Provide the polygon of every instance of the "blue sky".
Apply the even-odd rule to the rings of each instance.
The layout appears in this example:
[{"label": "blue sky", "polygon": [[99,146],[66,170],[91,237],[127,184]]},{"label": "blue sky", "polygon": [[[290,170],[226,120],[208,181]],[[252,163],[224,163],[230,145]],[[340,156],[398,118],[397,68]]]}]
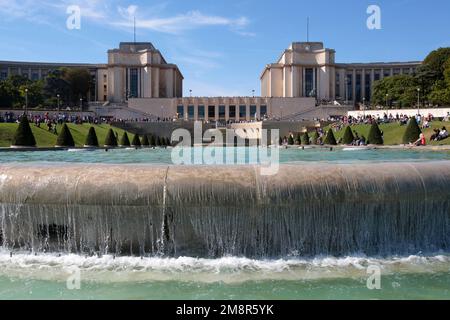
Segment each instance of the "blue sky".
[{"label": "blue sky", "polygon": [[[336,62],[405,61],[423,59],[430,50],[450,45],[450,0],[389,0],[377,1],[355,0],[287,0],[283,1],[261,0],[176,0],[169,1],[75,0],[0,0],[0,60],[105,63],[107,59],[106,53],[108,49],[117,47],[120,41],[133,41],[133,15],[137,20],[137,41],[151,41],[163,54],[168,62],[178,64],[185,78],[184,85],[185,96],[191,88],[196,96],[225,96],[250,95],[253,88],[260,93],[259,76],[265,65],[276,61],[282,52],[292,41],[306,41],[306,17],[310,17],[310,41],[324,41],[326,47],[336,49]],[[382,30],[369,30],[366,25],[368,5],[381,6]],[[81,30],[70,30],[66,29],[67,9],[71,5],[78,5],[81,9]]]}]

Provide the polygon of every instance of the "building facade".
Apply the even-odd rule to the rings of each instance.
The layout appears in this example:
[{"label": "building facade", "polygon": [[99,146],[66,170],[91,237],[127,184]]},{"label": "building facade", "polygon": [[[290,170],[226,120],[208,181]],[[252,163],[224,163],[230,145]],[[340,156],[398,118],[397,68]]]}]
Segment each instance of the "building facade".
[{"label": "building facade", "polygon": [[355,106],[359,103],[370,101],[374,83],[386,77],[404,74],[414,74],[422,62],[362,63],[337,63],[335,50],[325,48],[322,42],[294,42],[283,52],[277,62],[267,65],[260,76],[261,86],[261,97],[195,97],[183,98],[183,76],[176,65],[167,63],[160,51],[148,42],[122,42],[117,49],[108,50],[108,60],[106,64],[72,64],[20,62],[0,61],[0,81],[12,75],[21,75],[33,80],[44,79],[51,70],[63,67],[78,67],[88,69],[92,77],[92,86],[88,98],[90,102],[97,102],[107,105],[123,105],[153,117],[190,120],[219,121],[230,121],[234,122],[276,118],[281,119],[301,119],[303,114],[309,114],[318,105],[348,105]]},{"label": "building facade", "polygon": [[161,53],[150,43],[129,43],[125,42],[120,44],[119,48],[108,51],[108,64],[45,63],[0,61],[0,80],[5,79],[9,76],[18,75],[24,76],[32,80],[41,80],[46,78],[50,71],[62,68],[83,68],[88,69],[92,77],[92,87],[87,98],[91,102],[125,103],[131,98],[174,98],[182,96],[183,76],[176,65],[167,63]]},{"label": "building facade", "polygon": [[422,62],[417,61],[409,62],[375,63],[350,63],[346,64],[336,63],[336,50],[325,48],[322,42],[296,42],[283,52],[277,62],[266,66],[261,75],[261,96],[272,97],[313,97],[321,101],[338,101],[344,103],[356,104],[365,101],[370,102],[372,89],[375,81],[391,76],[405,74],[414,74]]}]

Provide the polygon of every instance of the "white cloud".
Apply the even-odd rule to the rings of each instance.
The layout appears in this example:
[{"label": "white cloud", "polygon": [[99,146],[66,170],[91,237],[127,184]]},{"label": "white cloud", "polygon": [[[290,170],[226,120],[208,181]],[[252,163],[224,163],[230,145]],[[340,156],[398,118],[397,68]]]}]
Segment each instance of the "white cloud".
[{"label": "white cloud", "polygon": [[25,19],[32,22],[38,22],[54,23],[54,19],[51,15],[66,15],[66,8],[71,5],[76,5],[80,7],[82,20],[87,19],[92,22],[129,31],[133,29],[134,19],[136,17],[136,26],[140,29],[149,30],[171,34],[179,34],[185,31],[206,27],[218,26],[227,27],[232,31],[242,36],[253,36],[254,34],[245,30],[249,23],[248,18],[243,16],[234,18],[217,15],[212,15],[206,14],[198,10],[192,10],[185,13],[181,13],[173,15],[164,16],[167,4],[164,2],[154,6],[148,6],[141,8],[136,5],[131,5],[124,7],[117,5],[118,1],[96,0],[64,0],[54,1],[44,0],[40,1],[28,0],[0,0],[0,15],[7,19]]},{"label": "white cloud", "polygon": [[[246,17],[240,17],[235,19],[213,15],[207,15],[195,10],[186,13],[164,18],[158,17],[148,18],[136,17],[136,25],[138,28],[173,34],[177,34],[187,30],[210,26],[224,26],[238,29],[242,29],[250,23]],[[114,26],[129,28],[133,26],[133,18],[137,10],[137,6],[131,6],[127,8],[118,8],[122,20],[110,23]]]}]

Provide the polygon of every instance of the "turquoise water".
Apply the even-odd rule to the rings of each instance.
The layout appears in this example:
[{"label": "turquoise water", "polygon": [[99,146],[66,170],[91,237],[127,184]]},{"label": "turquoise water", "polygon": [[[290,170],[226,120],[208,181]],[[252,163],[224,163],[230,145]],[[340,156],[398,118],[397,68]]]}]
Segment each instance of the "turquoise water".
[{"label": "turquoise water", "polygon": [[[173,164],[172,155],[175,149],[142,149],[138,150],[117,149],[106,152],[102,150],[90,151],[51,151],[29,152],[0,152],[0,163],[13,162],[57,162],[80,163],[108,163],[112,164],[143,163]],[[391,150],[387,149],[357,150],[350,150],[336,149],[332,151],[325,149],[304,149],[294,148],[290,149],[277,149],[280,163],[297,162],[315,162],[319,161],[338,162],[370,161],[374,162],[393,161],[416,161],[439,160],[450,160],[450,152],[435,152],[416,150]],[[224,164],[233,163],[253,164],[261,162],[262,156],[275,154],[275,150],[269,149],[247,148],[217,148],[218,155],[223,154],[217,159],[223,159]],[[207,148],[187,148],[180,152],[180,156],[186,156],[191,159],[191,164],[195,164],[195,157],[199,157],[203,161],[209,153]],[[225,161],[231,159],[230,154],[235,158],[230,161]]]},{"label": "turquoise water", "polygon": [[[9,251],[0,248],[0,299],[450,299],[450,256],[447,251],[423,257],[419,251],[416,256],[400,257],[366,257],[356,254],[349,257],[318,257],[311,259],[294,257],[278,260],[254,260],[241,257],[228,257],[217,259],[176,258],[139,257],[91,257],[53,253],[36,255],[32,253],[16,252],[11,256]],[[26,152],[0,152],[0,163],[59,163],[172,164],[172,149],[152,149],[130,150],[119,150]],[[348,150],[336,149],[332,151],[325,149],[278,149],[280,163],[330,162],[335,163],[422,161],[450,160],[450,152],[434,152],[415,150]],[[368,290],[367,283],[369,266],[378,266],[381,271],[381,290]],[[236,158],[231,162],[258,163],[260,159],[252,160],[248,150],[255,153],[256,149],[237,148],[230,149]],[[70,290],[67,286],[67,280],[73,276],[74,269],[79,273],[80,289]],[[206,149],[201,148],[184,149],[192,160],[199,151],[202,156]]]},{"label": "turquoise water", "polygon": [[[62,256],[48,255],[38,256],[18,254],[11,258],[4,252],[0,257],[0,298],[5,299],[185,299],[318,299],[450,299],[450,258],[447,254],[427,257],[415,256],[400,258],[379,259],[356,257],[337,258],[325,257],[308,260],[297,259],[261,261],[233,257],[211,260],[187,258],[172,259],[123,257],[114,259],[110,256],[89,258],[77,256]],[[381,289],[369,290],[367,286],[368,275],[366,270],[369,265],[378,265],[381,269]],[[80,289],[69,290],[67,286],[67,280],[75,266],[80,270]]]}]

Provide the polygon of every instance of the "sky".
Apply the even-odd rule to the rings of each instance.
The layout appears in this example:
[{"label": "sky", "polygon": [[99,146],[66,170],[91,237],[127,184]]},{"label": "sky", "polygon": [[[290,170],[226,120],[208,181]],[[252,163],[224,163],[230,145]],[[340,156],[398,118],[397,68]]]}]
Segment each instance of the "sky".
[{"label": "sky", "polygon": [[[135,16],[137,28],[136,35],[137,41],[150,42],[161,52],[167,61],[178,65],[184,77],[184,95],[188,97],[190,88],[194,96],[249,96],[254,89],[256,94],[260,94],[260,76],[266,64],[276,62],[282,53],[293,42],[307,40],[306,23],[308,16],[310,21],[310,41],[323,41],[325,46],[336,50],[336,62],[422,61],[429,52],[440,47],[450,46],[450,0],[381,0],[377,1],[355,0],[286,0],[282,1],[262,0],[146,0],[54,0],[0,0],[0,60],[46,62],[107,63],[107,49],[117,48],[120,42],[133,41],[133,21]],[[380,9],[381,29],[368,29],[366,20],[372,15],[366,11],[370,5],[377,5]],[[80,8],[80,29],[67,29],[68,7],[76,5]]]}]

